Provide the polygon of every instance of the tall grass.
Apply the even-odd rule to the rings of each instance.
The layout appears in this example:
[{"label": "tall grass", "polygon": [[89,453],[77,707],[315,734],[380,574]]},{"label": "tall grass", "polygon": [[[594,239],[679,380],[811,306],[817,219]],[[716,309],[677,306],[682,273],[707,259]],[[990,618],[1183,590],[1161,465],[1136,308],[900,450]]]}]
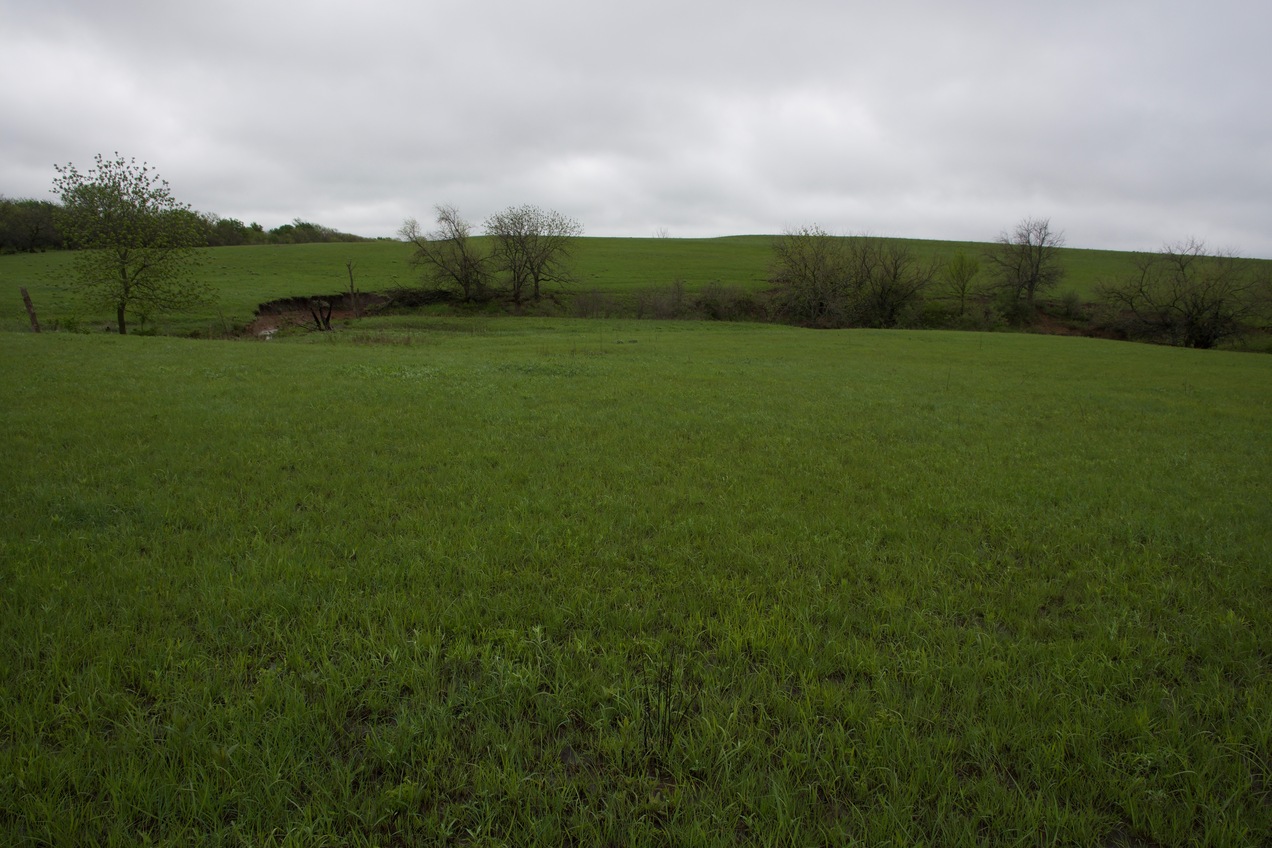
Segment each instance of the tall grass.
[{"label": "tall grass", "polygon": [[[382,330],[380,339],[327,334],[300,344],[199,343],[169,339],[1,334],[0,593],[0,833],[9,844],[603,844],[1256,845],[1272,836],[1270,602],[1272,377],[1263,358],[1056,338],[945,333],[813,332],[766,326],[481,319]],[[410,332],[411,345],[374,342]]]}]

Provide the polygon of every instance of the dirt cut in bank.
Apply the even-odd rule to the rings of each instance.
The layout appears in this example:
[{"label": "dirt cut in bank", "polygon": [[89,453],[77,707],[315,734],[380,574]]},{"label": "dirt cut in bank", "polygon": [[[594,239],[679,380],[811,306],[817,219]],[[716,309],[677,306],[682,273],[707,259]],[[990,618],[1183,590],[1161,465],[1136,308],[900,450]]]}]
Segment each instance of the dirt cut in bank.
[{"label": "dirt cut in bank", "polygon": [[281,328],[291,326],[308,326],[314,329],[330,329],[330,321],[338,319],[358,318],[381,309],[392,300],[389,296],[374,292],[359,292],[355,294],[346,291],[342,293],[307,296],[296,296],[264,302],[256,308],[254,320],[247,326],[250,335],[269,337]]}]

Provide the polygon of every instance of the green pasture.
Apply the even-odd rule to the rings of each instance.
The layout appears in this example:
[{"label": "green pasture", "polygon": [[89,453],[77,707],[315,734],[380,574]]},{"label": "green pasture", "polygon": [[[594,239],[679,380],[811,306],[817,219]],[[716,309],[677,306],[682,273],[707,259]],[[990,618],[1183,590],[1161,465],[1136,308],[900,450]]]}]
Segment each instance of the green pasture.
[{"label": "green pasture", "polygon": [[[1030,335],[806,330],[763,325],[400,316],[333,333],[265,343],[0,332],[0,640],[0,842],[17,845],[964,845],[1249,846],[1272,840],[1272,371],[1265,357]],[[305,275],[272,282],[265,262],[252,290],[277,294],[339,276],[347,253],[388,275],[388,245],[249,249],[322,256]]]},{"label": "green pasture", "polygon": [[[381,291],[416,282],[417,274],[409,267],[409,247],[395,241],[356,243],[222,247],[207,250],[200,274],[218,293],[216,302],[186,314],[154,316],[152,325],[165,334],[198,334],[216,337],[250,321],[258,304],[283,297],[335,294],[348,289],[347,263],[353,262],[355,281],[362,291]],[[712,283],[752,290],[767,288],[771,257],[772,236],[741,236],[710,239],[581,238],[575,264],[578,280],[570,291],[626,295],[649,289],[665,289],[680,280],[691,294]],[[27,286],[42,322],[51,327],[99,330],[113,322],[113,312],[90,313],[63,276],[70,254],[53,252],[43,254],[0,256],[0,330],[23,330],[28,323],[18,289]],[[1070,290],[1091,298],[1099,281],[1114,278],[1129,265],[1131,255],[1113,252],[1068,249],[1063,252],[1069,275],[1053,296]],[[917,254],[932,259],[951,256],[958,250],[977,257],[988,247],[983,244],[911,240]]]}]

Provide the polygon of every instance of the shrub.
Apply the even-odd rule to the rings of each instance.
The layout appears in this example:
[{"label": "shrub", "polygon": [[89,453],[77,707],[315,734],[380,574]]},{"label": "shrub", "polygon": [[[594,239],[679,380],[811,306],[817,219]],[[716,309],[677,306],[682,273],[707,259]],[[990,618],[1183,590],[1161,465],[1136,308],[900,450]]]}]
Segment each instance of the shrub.
[{"label": "shrub", "polygon": [[1203,241],[1191,240],[1166,247],[1159,253],[1138,257],[1131,272],[1120,282],[1101,287],[1101,294],[1109,304],[1122,311],[1125,329],[1131,337],[1188,347],[1208,349],[1227,339],[1240,335],[1248,325],[1266,318],[1268,305],[1272,298],[1272,282],[1258,266],[1242,262],[1231,254],[1207,255]]},{"label": "shrub", "polygon": [[664,289],[647,289],[636,293],[634,304],[635,317],[640,318],[671,319],[686,317],[689,311],[685,291],[685,281],[678,279]]},{"label": "shrub", "polygon": [[583,318],[597,318],[616,317],[622,313],[622,304],[613,296],[599,291],[593,290],[576,294],[570,302],[572,314],[576,317]]},{"label": "shrub", "polygon": [[759,305],[751,296],[739,287],[726,285],[718,281],[713,281],[707,285],[694,301],[695,310],[703,317],[713,320],[740,320],[756,317]]},{"label": "shrub", "polygon": [[1082,300],[1080,294],[1074,290],[1067,290],[1061,293],[1059,302],[1060,314],[1067,319],[1075,320],[1079,320],[1085,317]]}]

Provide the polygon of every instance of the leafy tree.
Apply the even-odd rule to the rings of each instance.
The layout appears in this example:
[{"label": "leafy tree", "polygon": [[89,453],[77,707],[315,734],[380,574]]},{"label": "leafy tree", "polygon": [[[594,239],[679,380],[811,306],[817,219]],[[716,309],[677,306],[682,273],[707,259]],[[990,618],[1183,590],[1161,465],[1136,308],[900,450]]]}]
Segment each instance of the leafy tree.
[{"label": "leafy tree", "polygon": [[490,297],[490,257],[479,248],[471,235],[471,224],[463,218],[455,207],[450,205],[438,205],[435,209],[437,216],[437,229],[424,233],[415,219],[407,219],[399,230],[398,235],[415,248],[410,262],[439,288],[456,288],[466,301],[484,301]]},{"label": "leafy tree", "polygon": [[958,250],[945,265],[942,276],[945,290],[950,299],[958,303],[958,317],[965,316],[969,299],[976,294],[974,283],[980,272],[980,264],[978,260]]},{"label": "leafy tree", "polygon": [[569,263],[575,240],[583,234],[583,228],[580,223],[558,212],[531,205],[510,208],[490,217],[485,223],[485,231],[493,240],[491,259],[495,269],[505,275],[510,297],[515,304],[521,304],[528,290],[533,300],[539,300],[545,287],[551,284],[565,285],[573,280]]},{"label": "leafy tree", "polygon": [[35,252],[61,246],[62,238],[55,224],[56,205],[48,201],[29,199],[12,199],[0,197],[0,252]]},{"label": "leafy tree", "polygon": [[240,220],[232,218],[223,218],[217,215],[209,213],[203,217],[206,222],[208,243],[209,247],[222,246],[237,246],[249,243],[248,230],[245,224]]},{"label": "leafy tree", "polygon": [[850,258],[847,240],[831,235],[815,224],[788,230],[773,243],[774,259],[769,278],[777,289],[778,310],[789,320],[812,326],[840,326],[845,321],[846,291],[848,284]]},{"label": "leafy tree", "polygon": [[1168,344],[1205,349],[1212,348],[1221,341],[1241,333],[1246,323],[1258,318],[1267,308],[1272,290],[1266,271],[1253,263],[1243,262],[1230,253],[1208,255],[1203,241],[1191,239],[1165,247],[1160,252],[1137,257],[1132,270],[1121,282],[1100,287],[1100,293],[1106,301],[1129,314],[1131,335]]},{"label": "leafy tree", "polygon": [[270,243],[283,244],[331,243],[338,242],[363,242],[369,240],[363,237],[339,231],[333,228],[296,218],[289,224],[285,224],[270,230],[268,234]]},{"label": "leafy tree", "polygon": [[1026,218],[1016,225],[1012,233],[1002,233],[993,248],[986,253],[986,259],[1010,305],[1018,311],[1023,308],[1032,311],[1038,294],[1055,286],[1063,277],[1064,269],[1060,261],[1059,250],[1064,244],[1063,233],[1052,231],[1049,218]]},{"label": "leafy tree", "polygon": [[276,244],[290,244],[297,243],[296,236],[296,225],[293,223],[281,225],[270,230],[268,232],[270,242]]},{"label": "leafy tree", "polygon": [[127,313],[144,316],[156,312],[183,310],[209,299],[211,291],[193,276],[200,256],[196,248],[205,243],[198,216],[173,198],[168,185],[148,164],[124,159],[117,152],[112,160],[97,154],[94,168],[82,174],[73,163],[58,167],[54,185],[62,201],[57,217],[58,228],[77,251],[71,262],[71,276],[94,307],[114,307],[119,334],[127,333]]},{"label": "leafy tree", "polygon": [[174,216],[183,216],[188,219],[187,223],[189,228],[197,233],[197,247],[204,247],[212,246],[213,232],[216,216],[211,214],[198,212],[189,208],[173,212]]}]

